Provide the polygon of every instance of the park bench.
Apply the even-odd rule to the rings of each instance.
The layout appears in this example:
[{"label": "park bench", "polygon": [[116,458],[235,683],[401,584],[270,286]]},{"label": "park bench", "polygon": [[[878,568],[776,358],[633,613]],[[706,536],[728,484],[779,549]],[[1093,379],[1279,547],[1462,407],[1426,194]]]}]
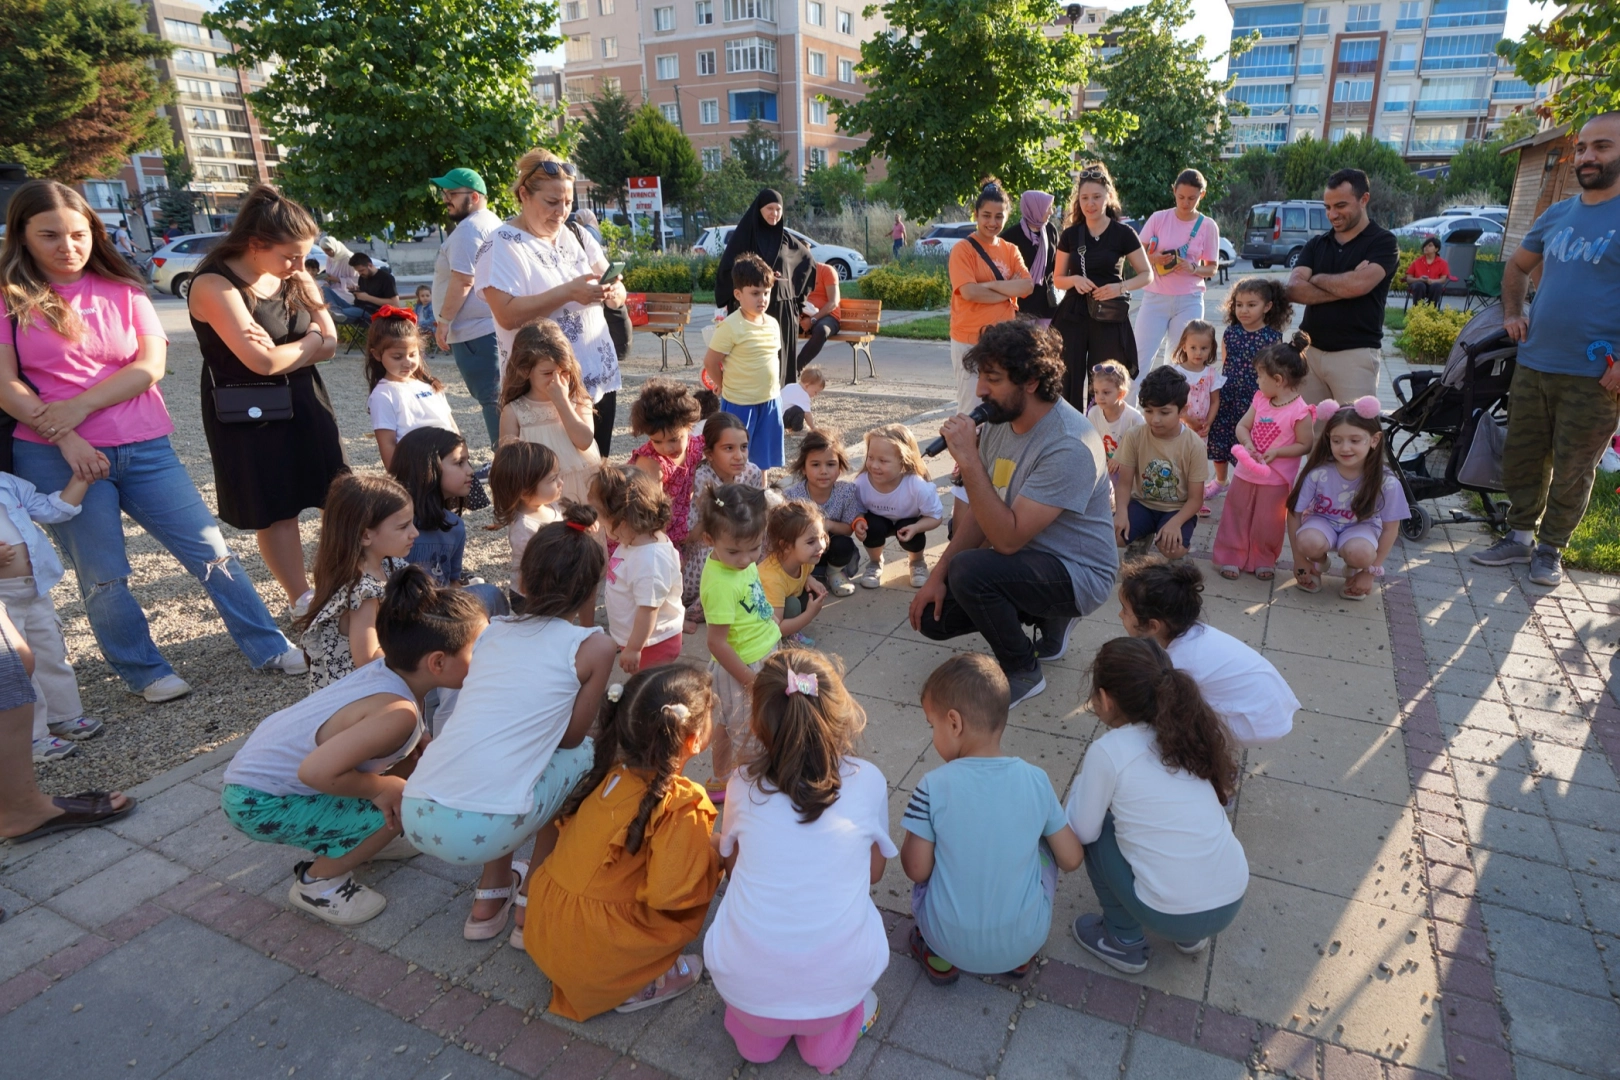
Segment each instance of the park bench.
[{"label": "park bench", "polygon": [[841,299],[839,307],[840,332],[829,338],[829,342],[844,342],[850,345],[852,352],[852,384],[858,382],[858,363],[861,351],[865,353],[871,378],[877,378],[870,346],[880,327],[882,302],[877,300]]},{"label": "park bench", "polygon": [[690,320],[692,301],[692,294],[660,293],[645,293],[647,322],[634,329],[653,333],[659,338],[661,345],[661,370],[668,369],[668,346],[673,339],[684,355],[686,366],[693,366],[693,359],[684,341],[684,332]]}]

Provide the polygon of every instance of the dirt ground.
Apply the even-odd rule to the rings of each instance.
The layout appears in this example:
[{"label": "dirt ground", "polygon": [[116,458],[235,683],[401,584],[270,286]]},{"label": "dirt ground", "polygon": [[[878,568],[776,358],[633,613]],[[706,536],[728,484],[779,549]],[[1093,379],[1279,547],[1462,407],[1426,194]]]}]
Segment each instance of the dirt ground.
[{"label": "dirt ground", "polygon": [[[130,787],[252,729],[260,719],[305,695],[306,678],[255,673],[236,649],[202,587],[161,547],[126,517],[125,530],[133,590],[147,614],[155,643],[194,691],[188,698],[153,706],[128,691],[103,659],[92,635],[72,570],[53,593],[88,714],[106,721],[104,734],[80,745],[74,757],[36,768],[42,788],[51,794]],[[210,508],[215,505],[213,474],[199,416],[201,360],[193,335],[176,327],[184,319],[175,301],[160,304],[172,337],[164,394],[175,423],[174,446]],[[381,470],[370,428],[360,352],[340,355],[321,369],[344,433],[348,459],[357,470]],[[838,426],[849,442],[857,442],[866,429],[938,407],[936,400],[843,390],[835,387],[818,398],[817,419]],[[628,432],[629,409],[643,380],[658,373],[656,341],[637,339],[637,354],[626,366],[626,387],[621,393],[612,459],[622,461],[639,441]],[[447,385],[447,392],[476,462],[487,462],[490,452],[480,415],[448,356],[432,356],[430,364]],[[507,577],[505,533],[486,531],[488,510],[470,516],[467,569],[503,585]],[[222,525],[227,539],[285,630],[289,628],[286,600],[264,567],[252,535]],[[319,534],[319,512],[307,511],[301,520],[307,560],[312,563]],[[679,368],[666,374],[696,384],[696,368]]]}]

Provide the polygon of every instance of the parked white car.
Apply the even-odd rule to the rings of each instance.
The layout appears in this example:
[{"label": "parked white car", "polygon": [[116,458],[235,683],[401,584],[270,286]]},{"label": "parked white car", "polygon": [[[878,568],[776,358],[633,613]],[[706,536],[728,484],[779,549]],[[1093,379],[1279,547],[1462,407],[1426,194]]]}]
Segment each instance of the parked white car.
[{"label": "parked white car", "polygon": [[1446,208],[1441,211],[1439,217],[1468,216],[1499,217],[1505,220],[1509,212],[1508,207],[1497,205],[1477,205],[1469,206],[1459,205]]},{"label": "parked white car", "polygon": [[956,244],[974,232],[976,228],[974,221],[942,223],[932,226],[914,242],[914,250],[917,255],[947,255]]},{"label": "parked white car", "polygon": [[[793,229],[785,229],[788,233],[805,243],[809,247],[814,260],[829,266],[836,272],[841,280],[849,280],[863,276],[871,269],[863,256],[854,249],[838,245],[821,243]],[[724,252],[725,246],[735,226],[715,226],[703,230],[693,247],[694,252],[699,251],[718,257]]]},{"label": "parked white car", "polygon": [[[224,232],[179,235],[153,252],[148,267],[149,280],[155,290],[168,293],[186,300],[196,268],[208,251],[228,234]],[[318,248],[312,248],[306,258],[316,260],[324,272],[327,256]]]}]

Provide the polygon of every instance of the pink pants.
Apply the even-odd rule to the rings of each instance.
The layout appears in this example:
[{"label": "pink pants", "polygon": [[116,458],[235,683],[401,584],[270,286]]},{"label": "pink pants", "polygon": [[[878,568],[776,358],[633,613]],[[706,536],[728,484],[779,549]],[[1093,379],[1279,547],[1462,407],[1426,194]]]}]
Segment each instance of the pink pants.
[{"label": "pink pants", "polygon": [[857,1004],[851,1011],[834,1017],[808,1020],[783,1020],[758,1017],[727,1005],[724,1026],[734,1039],[739,1054],[748,1061],[761,1064],[776,1061],[791,1040],[795,1040],[802,1060],[823,1074],[830,1074],[848,1060],[859,1037],[864,1014],[862,1004]]},{"label": "pink pants", "polygon": [[1256,485],[1234,475],[1212,547],[1212,561],[1216,567],[1238,567],[1242,572],[1276,566],[1286,535],[1286,512],[1288,488],[1280,485]]}]

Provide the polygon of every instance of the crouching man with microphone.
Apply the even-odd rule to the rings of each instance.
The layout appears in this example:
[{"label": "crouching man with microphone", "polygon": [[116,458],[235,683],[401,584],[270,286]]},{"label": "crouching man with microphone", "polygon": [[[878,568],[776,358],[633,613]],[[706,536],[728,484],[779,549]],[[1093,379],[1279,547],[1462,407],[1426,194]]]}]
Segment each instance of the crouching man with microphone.
[{"label": "crouching man with microphone", "polygon": [[[910,624],[931,640],[945,640],[976,631],[984,637],[1009,680],[1013,705],[1045,690],[1040,660],[1062,658],[1077,620],[1105,603],[1119,570],[1104,449],[1096,429],[1061,396],[1064,371],[1060,339],[1054,332],[1020,320],[987,326],[962,363],[977,379],[977,394],[991,410],[978,437],[971,417],[959,415],[947,419],[940,432],[960,471],[967,501],[957,500],[953,539],[910,606]],[[1034,642],[1024,630],[1026,623],[1038,627]]]}]

